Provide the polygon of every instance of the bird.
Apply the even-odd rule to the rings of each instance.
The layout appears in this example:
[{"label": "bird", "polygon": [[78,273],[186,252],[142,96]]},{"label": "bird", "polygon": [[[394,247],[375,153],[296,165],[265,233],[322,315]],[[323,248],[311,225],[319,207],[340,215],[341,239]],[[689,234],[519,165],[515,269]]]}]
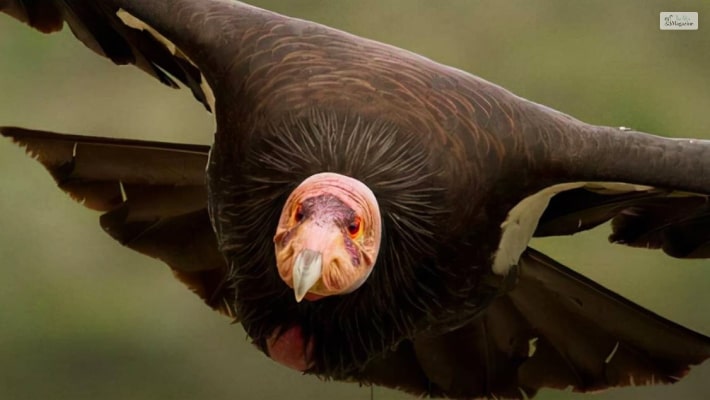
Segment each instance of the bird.
[{"label": "bird", "polygon": [[1,132],[22,145],[48,169],[61,188],[88,207],[104,212],[100,222],[105,231],[128,247],[166,262],[177,276],[213,308],[240,322],[258,347],[276,361],[299,370],[336,379],[396,387],[417,394],[463,398],[486,396],[523,398],[546,386],[589,391],[619,385],[674,381],[708,356],[708,339],[642,309],[526,246],[532,236],[568,235],[612,220],[612,241],[632,246],[659,248],[678,258],[710,258],[708,141],[664,139],[625,129],[593,126],[524,99],[479,78],[404,51],[301,20],[292,19],[232,1],[157,1],[148,5],[126,2],[8,2],[3,11],[43,31],[54,31],[66,21],[85,45],[118,63],[132,62],[167,85],[185,84],[205,107],[215,112],[217,131],[212,147],[78,136],[7,127]]}]

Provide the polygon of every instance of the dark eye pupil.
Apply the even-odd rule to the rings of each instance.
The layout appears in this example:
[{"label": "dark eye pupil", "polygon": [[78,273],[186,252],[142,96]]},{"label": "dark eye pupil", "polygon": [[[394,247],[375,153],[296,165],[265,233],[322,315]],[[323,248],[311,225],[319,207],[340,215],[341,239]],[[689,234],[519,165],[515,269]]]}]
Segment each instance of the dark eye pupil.
[{"label": "dark eye pupil", "polygon": [[350,234],[354,234],[358,233],[360,225],[358,221],[353,221],[348,227],[349,232]]},{"label": "dark eye pupil", "polygon": [[299,206],[294,215],[294,218],[296,222],[299,222],[303,220],[304,216],[303,212],[301,207]]}]

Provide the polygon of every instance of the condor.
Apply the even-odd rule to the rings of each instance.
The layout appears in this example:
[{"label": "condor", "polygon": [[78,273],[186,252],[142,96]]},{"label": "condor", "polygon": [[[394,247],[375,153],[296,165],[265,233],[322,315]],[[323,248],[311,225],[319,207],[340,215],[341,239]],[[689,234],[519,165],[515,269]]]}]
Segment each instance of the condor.
[{"label": "condor", "polygon": [[107,233],[128,247],[166,262],[180,279],[213,308],[240,322],[258,347],[277,362],[304,372],[336,379],[393,387],[419,395],[458,398],[528,398],[544,387],[590,391],[616,386],[674,382],[710,355],[710,339],[664,319],[624,299],[527,246],[532,237],[574,234],[611,221],[613,243],[659,249],[678,258],[710,258],[710,141],[663,138],[631,130],[591,125],[524,99],[482,79],[408,52],[307,21],[289,18],[237,2],[222,0],[55,0],[37,1],[7,0],[0,3],[2,11],[44,32],[57,31],[66,23],[86,46],[119,64],[132,63],[169,86],[182,82],[216,118],[217,129],[212,147],[80,136],[6,127],[0,132],[24,147],[48,169],[61,188],[88,207],[103,212],[99,223]]}]

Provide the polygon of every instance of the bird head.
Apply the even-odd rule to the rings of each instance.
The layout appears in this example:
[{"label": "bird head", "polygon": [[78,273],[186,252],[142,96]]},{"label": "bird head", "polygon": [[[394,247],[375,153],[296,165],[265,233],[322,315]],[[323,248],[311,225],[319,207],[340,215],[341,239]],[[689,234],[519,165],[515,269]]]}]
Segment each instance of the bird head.
[{"label": "bird head", "polygon": [[319,173],[304,180],[289,196],[283,208],[274,239],[277,267],[281,279],[293,289],[298,303],[304,298],[314,300],[327,296],[350,293],[360,287],[372,272],[380,246],[381,236],[381,220],[379,207],[372,191],[363,183],[350,177],[333,173]]}]

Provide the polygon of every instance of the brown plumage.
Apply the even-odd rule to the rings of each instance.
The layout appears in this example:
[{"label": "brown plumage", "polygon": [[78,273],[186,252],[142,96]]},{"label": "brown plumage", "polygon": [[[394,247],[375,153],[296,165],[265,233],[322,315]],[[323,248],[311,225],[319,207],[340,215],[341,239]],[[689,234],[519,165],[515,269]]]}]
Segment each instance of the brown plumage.
[{"label": "brown plumage", "polygon": [[[526,225],[512,210],[526,198],[553,185],[562,185],[529,235],[567,235],[612,220],[614,241],[638,246],[662,248],[673,257],[709,257],[710,143],[700,141],[663,139],[646,134],[588,125],[548,108],[527,101],[481,79],[407,52],[315,24],[226,1],[85,2],[69,0],[36,3],[60,11],[82,42],[119,63],[132,62],[167,84],[173,85],[163,70],[188,86],[209,107],[199,71],[214,90],[217,131],[205,181],[206,147],[80,137],[6,128],[1,131],[29,149],[48,168],[62,188],[92,208],[105,212],[100,223],[112,236],[133,249],[163,260],[212,307],[238,319],[258,346],[267,353],[271,336],[298,328],[305,343],[313,343],[308,372],[335,378],[398,387],[416,394],[458,397],[491,396],[521,398],[547,386],[585,391],[635,383],[672,382],[710,355],[710,340],[636,306],[523,245],[520,257],[504,245],[505,226]],[[286,197],[305,179],[320,172],[334,172],[357,179],[373,191],[382,213],[383,238],[379,257],[370,278],[354,293],[299,304],[277,273],[272,240]],[[44,31],[56,30],[56,18],[38,18],[34,3],[13,1],[10,14]],[[115,13],[121,7],[171,40],[181,51],[174,55],[149,33],[125,26]],[[497,260],[510,251],[516,265],[503,264],[508,273],[495,273]],[[622,182],[636,186],[589,185],[584,182]]]}]

